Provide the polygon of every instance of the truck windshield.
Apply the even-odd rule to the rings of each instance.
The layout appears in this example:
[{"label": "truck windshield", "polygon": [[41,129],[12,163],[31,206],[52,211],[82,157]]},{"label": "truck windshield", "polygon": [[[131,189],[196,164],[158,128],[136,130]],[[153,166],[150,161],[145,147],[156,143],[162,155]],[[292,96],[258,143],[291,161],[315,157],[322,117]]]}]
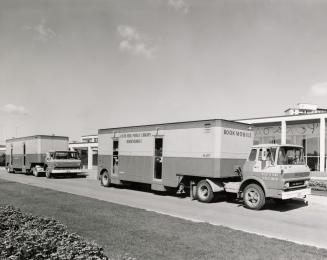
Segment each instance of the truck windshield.
[{"label": "truck windshield", "polygon": [[284,146],[286,147],[280,147],[278,153],[277,165],[301,165],[305,164],[303,153],[303,148],[297,147],[290,147]]},{"label": "truck windshield", "polygon": [[55,159],[79,159],[78,154],[77,152],[56,152],[55,155]]}]

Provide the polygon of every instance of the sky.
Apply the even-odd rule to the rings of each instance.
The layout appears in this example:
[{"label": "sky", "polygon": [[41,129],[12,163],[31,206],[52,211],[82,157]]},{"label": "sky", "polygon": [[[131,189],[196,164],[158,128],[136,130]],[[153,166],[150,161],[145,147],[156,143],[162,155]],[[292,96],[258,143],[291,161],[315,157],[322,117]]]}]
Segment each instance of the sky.
[{"label": "sky", "polygon": [[316,104],[326,109],[327,85],[327,1],[320,0],[158,0],[0,0],[0,144],[7,138],[39,134],[52,134],[70,136],[70,141],[79,140],[81,135],[94,134],[101,128],[218,118],[229,119],[238,119],[282,115],[284,110],[301,102]]}]

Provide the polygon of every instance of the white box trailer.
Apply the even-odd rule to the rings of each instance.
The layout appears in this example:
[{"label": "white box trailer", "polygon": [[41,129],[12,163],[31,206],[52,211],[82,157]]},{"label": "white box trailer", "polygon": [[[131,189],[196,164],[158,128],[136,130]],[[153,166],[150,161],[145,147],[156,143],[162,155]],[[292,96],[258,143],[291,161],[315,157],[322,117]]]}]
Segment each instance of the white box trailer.
[{"label": "white box trailer", "polygon": [[113,184],[121,185],[130,182],[135,182],[149,184],[152,190],[165,191],[169,189],[174,189],[178,192],[190,191],[190,196],[204,202],[210,202],[217,193],[236,193],[237,197],[243,198],[246,206],[252,209],[259,209],[264,206],[266,198],[273,198],[277,200],[283,200],[293,198],[305,198],[310,192],[308,185],[310,170],[305,164],[302,147],[293,145],[266,144],[253,146],[253,132],[250,125],[227,120],[215,119],[208,120],[161,124],[103,129],[99,129],[98,162],[98,178],[103,186],[109,186]]},{"label": "white box trailer", "polygon": [[139,182],[151,184],[153,190],[164,190],[168,187],[178,187],[182,178],[188,176],[214,178],[224,178],[237,177],[236,168],[242,166],[247,157],[253,141],[253,135],[251,125],[224,120],[205,120],[201,121],[184,122],[132,127],[105,129],[99,129],[98,168],[99,178],[104,171],[111,172],[111,182],[119,184],[123,181]]},{"label": "white box trailer", "polygon": [[9,172],[20,171],[24,173],[28,173],[34,169],[39,169],[40,171],[44,171],[43,169],[45,162],[46,154],[50,151],[55,151],[59,150],[68,151],[68,137],[64,136],[46,135],[35,135],[24,137],[14,138],[6,140],[6,167]]}]

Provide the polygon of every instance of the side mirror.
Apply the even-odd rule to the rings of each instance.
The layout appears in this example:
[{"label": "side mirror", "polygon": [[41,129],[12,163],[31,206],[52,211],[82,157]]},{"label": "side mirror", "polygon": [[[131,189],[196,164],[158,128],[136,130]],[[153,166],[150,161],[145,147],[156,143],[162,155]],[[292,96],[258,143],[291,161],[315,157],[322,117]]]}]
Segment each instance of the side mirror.
[{"label": "side mirror", "polygon": [[263,150],[262,155],[262,161],[266,161],[267,159],[267,151]]}]

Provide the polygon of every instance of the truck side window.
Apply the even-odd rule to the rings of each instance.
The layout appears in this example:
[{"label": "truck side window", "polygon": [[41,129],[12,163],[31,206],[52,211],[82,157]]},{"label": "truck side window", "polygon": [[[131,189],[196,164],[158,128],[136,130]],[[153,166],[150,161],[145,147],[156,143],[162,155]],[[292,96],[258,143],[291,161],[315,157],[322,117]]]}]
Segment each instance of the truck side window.
[{"label": "truck side window", "polygon": [[256,159],[257,150],[256,149],[252,149],[250,154],[249,157],[249,161],[255,161]]}]

